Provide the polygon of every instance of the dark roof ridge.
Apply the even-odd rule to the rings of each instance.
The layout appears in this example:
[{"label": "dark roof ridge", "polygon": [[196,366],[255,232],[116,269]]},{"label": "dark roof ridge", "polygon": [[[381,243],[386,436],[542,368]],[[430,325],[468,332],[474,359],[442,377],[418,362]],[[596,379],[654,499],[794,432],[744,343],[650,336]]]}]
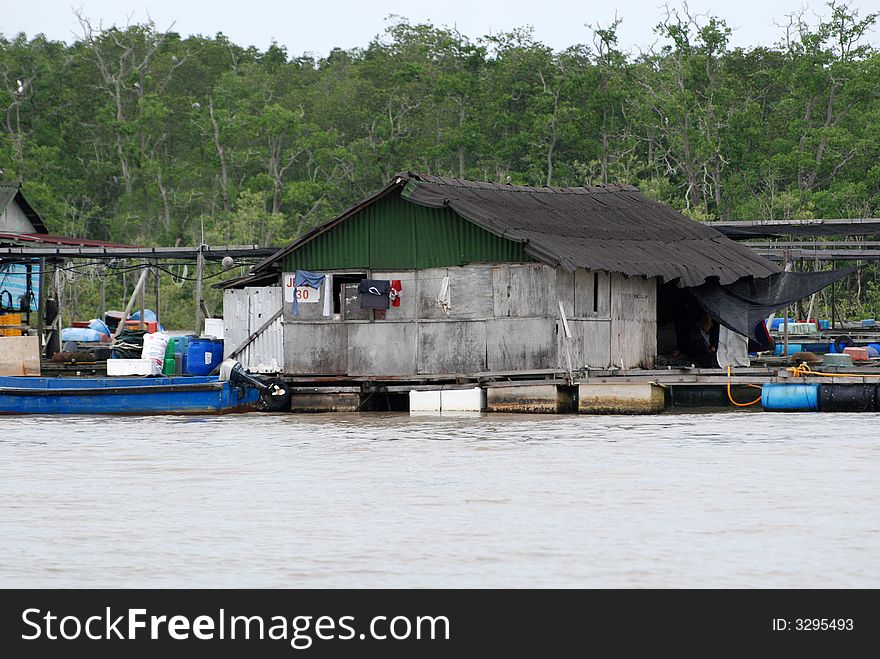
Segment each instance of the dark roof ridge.
[{"label": "dark roof ridge", "polygon": [[474,189],[511,192],[570,195],[622,192],[638,192],[638,187],[627,184],[608,183],[585,186],[572,186],[568,187],[546,186],[537,187],[508,183],[497,183],[447,177],[410,172],[406,172],[396,175],[408,180],[451,187],[459,189]]}]

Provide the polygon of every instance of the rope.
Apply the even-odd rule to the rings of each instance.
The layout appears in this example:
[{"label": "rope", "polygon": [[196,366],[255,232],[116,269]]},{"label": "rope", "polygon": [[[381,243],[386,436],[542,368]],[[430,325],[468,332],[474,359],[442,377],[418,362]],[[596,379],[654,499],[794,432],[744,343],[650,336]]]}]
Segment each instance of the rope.
[{"label": "rope", "polygon": [[840,373],[829,373],[812,370],[808,364],[804,363],[797,366],[787,368],[787,370],[797,377],[801,377],[809,375],[813,376],[836,377],[864,377],[864,374]]},{"label": "rope", "polygon": [[[727,384],[727,393],[729,400],[734,406],[741,407],[747,407],[758,403],[762,400],[761,396],[751,402],[741,403],[734,400],[731,393],[731,366],[727,365],[727,372],[728,377]],[[745,386],[760,389],[762,389],[762,386],[749,384]]]}]

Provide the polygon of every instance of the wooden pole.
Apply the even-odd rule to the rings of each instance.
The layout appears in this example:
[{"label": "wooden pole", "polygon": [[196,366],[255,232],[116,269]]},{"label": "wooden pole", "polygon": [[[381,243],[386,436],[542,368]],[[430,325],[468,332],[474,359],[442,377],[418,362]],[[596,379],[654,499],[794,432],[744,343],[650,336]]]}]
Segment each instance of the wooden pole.
[{"label": "wooden pole", "polygon": [[[146,281],[144,279],[144,283],[141,287],[140,292],[140,322],[139,327],[142,331],[145,327],[145,303]],[[149,273],[149,270],[143,261],[140,269],[145,275]]]},{"label": "wooden pole", "polygon": [[102,274],[101,285],[101,312],[100,320],[105,321],[106,311],[106,281],[107,271],[106,268]]},{"label": "wooden pole", "polygon": [[160,271],[157,260],[154,265],[155,281],[155,305],[156,307],[155,311],[157,323],[159,322],[160,318],[160,304],[161,300],[160,279]]},{"label": "wooden pole", "polygon": [[[32,285],[33,266],[29,261],[26,265],[26,281],[25,300],[26,324],[30,330],[31,322],[31,311],[30,307],[31,305],[30,301],[33,294]],[[21,333],[25,335],[25,332]]]},{"label": "wooden pole", "polygon": [[[784,338],[784,342],[783,357],[788,355],[789,334],[788,321],[789,308],[787,305],[784,310],[783,326]],[[788,272],[788,250],[783,250],[783,270]]]},{"label": "wooden pole", "polygon": [[196,281],[195,286],[195,305],[196,309],[195,318],[196,322],[195,333],[200,336],[204,322],[203,305],[204,307],[203,293],[204,259],[203,250],[204,244],[200,244],[198,248],[197,255]]},{"label": "wooden pole", "polygon": [[115,339],[118,334],[125,328],[125,323],[133,307],[142,286],[144,286],[148,269],[141,269],[141,273],[130,298],[117,327],[112,336],[111,339]]},{"label": "wooden pole", "polygon": [[38,285],[38,334],[39,338],[40,354],[44,356],[44,338],[43,334],[44,328],[44,319],[46,295],[44,290],[45,286],[45,278],[44,274],[45,268],[45,258],[41,257],[39,260]]}]

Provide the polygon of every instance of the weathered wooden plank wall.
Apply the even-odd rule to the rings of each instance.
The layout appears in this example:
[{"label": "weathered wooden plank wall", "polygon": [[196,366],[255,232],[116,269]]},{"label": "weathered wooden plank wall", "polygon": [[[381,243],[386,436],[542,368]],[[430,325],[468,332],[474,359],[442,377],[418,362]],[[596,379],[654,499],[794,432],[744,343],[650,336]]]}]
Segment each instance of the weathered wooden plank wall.
[{"label": "weathered wooden plank wall", "polygon": [[349,328],[346,324],[338,322],[288,322],[284,322],[284,372],[288,374],[346,374],[348,366],[348,342]]},{"label": "weathered wooden plank wall", "polygon": [[558,308],[556,300],[556,277],[555,270],[545,265],[536,264],[526,265],[500,265],[492,268],[492,281],[494,293],[494,318],[508,318],[554,317],[558,316]]},{"label": "weathered wooden plank wall", "polygon": [[470,373],[486,371],[486,321],[448,321],[444,322],[429,322],[419,323],[418,340],[418,372],[423,374],[438,373]]},{"label": "weathered wooden plank wall", "polygon": [[[372,273],[371,278],[402,281],[401,305],[387,309],[384,319],[371,320],[371,312],[350,308],[348,321],[321,318],[321,304],[301,305],[298,317],[285,310],[285,372],[303,374],[341,373],[377,376],[566,368],[567,363],[558,303],[562,302],[573,334],[570,344],[573,368],[621,366],[626,368],[652,365],[656,350],[656,280],[628,279],[618,274],[577,271],[572,274],[540,264],[484,265]],[[451,305],[447,313],[437,303],[442,277],[449,276]]]},{"label": "weathered wooden plank wall", "polygon": [[488,371],[528,370],[552,368],[556,365],[557,345],[557,321],[552,318],[510,318],[487,321],[486,330]]},{"label": "weathered wooden plank wall", "polygon": [[657,283],[655,279],[629,278],[617,274],[613,275],[611,321],[611,363],[625,369],[637,367],[651,368],[654,364],[657,347]]},{"label": "weathered wooden plank wall", "polygon": [[414,323],[388,322],[365,323],[356,322],[348,325],[347,370],[349,375],[412,375],[416,373],[417,342],[419,337],[418,326]]}]

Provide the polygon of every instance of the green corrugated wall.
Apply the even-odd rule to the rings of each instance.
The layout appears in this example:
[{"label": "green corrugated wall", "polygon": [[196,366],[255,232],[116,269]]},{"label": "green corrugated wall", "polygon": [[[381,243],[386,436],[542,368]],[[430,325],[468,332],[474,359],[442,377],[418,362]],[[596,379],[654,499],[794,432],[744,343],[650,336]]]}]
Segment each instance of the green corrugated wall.
[{"label": "green corrugated wall", "polygon": [[285,257],[283,271],[349,269],[394,270],[418,269],[488,262],[494,263],[534,261],[524,254],[523,244],[499,237],[461,218],[448,208],[432,209],[405,201],[395,193],[363,209],[349,219],[309,242]]}]

